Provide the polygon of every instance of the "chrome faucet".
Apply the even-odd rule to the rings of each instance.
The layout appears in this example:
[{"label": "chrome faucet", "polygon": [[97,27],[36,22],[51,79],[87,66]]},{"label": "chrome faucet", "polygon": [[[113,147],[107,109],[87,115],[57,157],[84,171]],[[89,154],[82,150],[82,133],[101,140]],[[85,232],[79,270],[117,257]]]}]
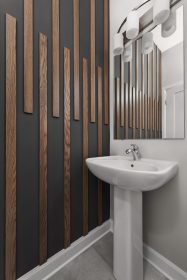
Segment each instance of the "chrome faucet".
[{"label": "chrome faucet", "polygon": [[137,145],[133,144],[129,145],[131,146],[131,148],[127,149],[125,153],[126,153],[126,155],[132,154],[133,158],[134,161],[139,160],[140,160],[141,156],[140,154],[139,147]]}]

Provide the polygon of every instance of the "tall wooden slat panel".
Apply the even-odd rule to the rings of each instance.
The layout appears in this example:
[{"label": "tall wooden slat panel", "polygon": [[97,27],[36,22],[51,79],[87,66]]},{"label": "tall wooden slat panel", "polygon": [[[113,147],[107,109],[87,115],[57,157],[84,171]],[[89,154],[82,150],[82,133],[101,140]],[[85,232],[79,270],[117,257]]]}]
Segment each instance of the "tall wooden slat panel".
[{"label": "tall wooden slat panel", "polygon": [[125,85],[125,139],[128,139],[129,135],[128,131],[129,129],[129,87],[127,83]]},{"label": "tall wooden slat panel", "polygon": [[115,101],[116,99],[115,106],[115,131],[116,139],[120,139],[120,80],[121,79],[117,78],[115,80]]},{"label": "tall wooden slat panel", "polygon": [[40,182],[39,197],[40,195],[39,202],[40,202],[39,207],[39,229],[40,233],[39,238],[39,249],[40,247],[39,256],[39,261],[40,265],[47,261],[47,37],[43,34],[40,33],[39,40],[39,60],[40,58],[39,66],[40,70],[39,75],[40,82],[39,86],[40,104],[40,150],[39,154],[40,156],[40,169],[39,174]]},{"label": "tall wooden slat panel", "polygon": [[[98,67],[98,156],[102,156],[103,152],[103,148],[102,144],[103,140],[102,129],[102,108],[103,104],[102,99],[102,68],[100,67]],[[103,196],[102,197],[103,190],[102,185],[102,181],[98,180],[98,224],[101,225],[103,221],[103,202],[102,204]]]},{"label": "tall wooden slat panel", "polygon": [[120,98],[120,123],[121,127],[124,127],[124,63],[121,55],[121,80],[120,78],[121,82]]},{"label": "tall wooden slat panel", "polygon": [[80,118],[79,113],[80,115],[79,102],[79,62],[79,0],[74,0],[74,118],[75,120],[79,120]]},{"label": "tall wooden slat panel", "polygon": [[88,61],[84,57],[83,62],[83,233],[85,236],[88,232],[88,183],[89,185],[88,178],[88,169],[85,161],[88,157]]},{"label": "tall wooden slat panel", "polygon": [[95,122],[96,118],[95,113],[95,81],[96,71],[95,52],[96,48],[95,27],[95,0],[90,0],[90,64],[91,70],[90,68],[91,86],[91,122]]},{"label": "tall wooden slat panel", "polygon": [[27,113],[33,113],[33,0],[24,0],[24,112]]},{"label": "tall wooden slat panel", "polygon": [[154,139],[154,133],[155,125],[154,127],[155,111],[154,105],[155,103],[155,52],[153,48],[152,57],[152,136]]},{"label": "tall wooden slat panel", "polygon": [[136,127],[138,130],[139,126],[139,41],[136,41],[135,47],[136,53]]},{"label": "tall wooden slat panel", "polygon": [[5,274],[6,280],[16,280],[16,19],[8,14],[6,16],[6,206],[6,217],[5,240]]},{"label": "tall wooden slat panel", "polygon": [[105,117],[104,122],[106,125],[109,124],[109,0],[104,0],[104,104],[105,110],[104,115]]},{"label": "tall wooden slat panel", "polygon": [[142,130],[146,129],[145,128],[145,120],[144,111],[145,105],[144,107],[145,103],[144,105],[145,100],[144,102],[145,98],[144,99],[145,91],[145,57],[146,56],[142,55],[142,84],[141,99],[141,109],[142,107],[141,114],[142,126]]},{"label": "tall wooden slat panel", "polygon": [[132,128],[133,126],[133,94],[132,81],[133,69],[133,65],[131,60],[129,63],[129,127]]},{"label": "tall wooden slat panel", "polygon": [[60,10],[59,4],[59,0],[52,0],[52,78],[53,76],[52,82],[53,88],[52,86],[53,92],[53,117],[59,117],[60,115],[60,88],[60,64],[59,66],[60,60],[60,23],[59,8]]},{"label": "tall wooden slat panel", "polygon": [[132,99],[133,107],[132,105],[133,115],[132,113],[133,117],[133,139],[137,138],[136,137],[136,90],[134,86],[132,89]]},{"label": "tall wooden slat panel", "polygon": [[64,245],[66,249],[70,244],[70,148],[71,141],[70,120],[70,50],[66,48],[64,48]]}]

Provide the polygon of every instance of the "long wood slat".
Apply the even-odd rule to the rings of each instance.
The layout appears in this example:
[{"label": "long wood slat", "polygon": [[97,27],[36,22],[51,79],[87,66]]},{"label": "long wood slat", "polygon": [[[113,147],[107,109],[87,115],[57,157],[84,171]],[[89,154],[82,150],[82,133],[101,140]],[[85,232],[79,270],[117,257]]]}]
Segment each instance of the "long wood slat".
[{"label": "long wood slat", "polygon": [[24,0],[24,112],[27,113],[33,113],[33,0]]},{"label": "long wood slat", "polygon": [[120,98],[120,123],[121,127],[124,127],[124,63],[121,55],[121,79],[120,77],[121,83]]},{"label": "long wood slat", "polygon": [[88,184],[88,169],[85,161],[88,157],[88,61],[84,57],[83,62],[83,235],[87,235],[88,231]]},{"label": "long wood slat", "polygon": [[116,139],[120,139],[120,80],[121,79],[117,78],[115,80],[115,101],[116,99],[115,108],[115,123],[116,123],[115,127],[115,131]]},{"label": "long wood slat", "polygon": [[133,107],[132,105],[133,115],[133,139],[137,138],[136,137],[136,90],[133,86],[132,91],[132,101]]},{"label": "long wood slat", "polygon": [[6,280],[16,280],[16,19],[8,14],[6,16],[6,206],[6,217],[5,240],[5,274]]},{"label": "long wood slat", "polygon": [[133,99],[132,94],[133,96],[132,82],[133,68],[132,61],[130,61],[129,64],[129,127],[132,128],[133,126]]},{"label": "long wood slat", "polygon": [[52,74],[53,80],[52,78],[53,92],[53,117],[57,117],[57,119],[60,115],[60,67],[59,62],[60,64],[60,21],[59,8],[60,10],[59,4],[59,0],[52,0]]},{"label": "long wood slat", "polygon": [[135,125],[138,130],[139,126],[139,41],[137,40],[135,44],[136,56],[136,123]]},{"label": "long wood slat", "polygon": [[105,96],[104,101],[105,110],[104,114],[105,118],[104,117],[104,122],[106,125],[109,124],[109,0],[104,0],[104,98]]},{"label": "long wood slat", "polygon": [[[102,156],[103,152],[103,139],[102,130],[103,132],[102,125],[102,104],[103,106],[102,97],[102,68],[100,67],[98,67],[98,156]],[[102,202],[103,198],[102,194],[103,192],[102,181],[98,180],[98,224],[101,225],[103,221],[103,204]]]},{"label": "long wood slat", "polygon": [[70,244],[70,148],[71,141],[70,120],[70,50],[66,48],[64,48],[64,247],[67,248]]},{"label": "long wood slat", "polygon": [[79,0],[74,0],[74,118],[75,120],[79,120],[80,119],[79,98],[80,98],[79,93]]},{"label": "long wood slat", "polygon": [[96,46],[95,29],[95,0],[90,0],[90,64],[91,70],[90,68],[91,86],[91,122],[93,122],[94,123],[96,119],[95,112],[95,79],[96,73],[95,50]]},{"label": "long wood slat", "polygon": [[39,89],[40,99],[39,97],[40,103],[40,153],[39,151],[40,159],[40,165],[39,178],[40,176],[39,199],[40,202],[39,207],[39,233],[40,231],[39,240],[39,261],[40,265],[47,261],[47,37],[43,34],[40,33],[39,38],[39,66],[40,70],[39,73],[40,80]]},{"label": "long wood slat", "polygon": [[127,82],[125,85],[125,139],[128,139],[129,137],[129,132],[128,134],[129,126],[129,86]]}]

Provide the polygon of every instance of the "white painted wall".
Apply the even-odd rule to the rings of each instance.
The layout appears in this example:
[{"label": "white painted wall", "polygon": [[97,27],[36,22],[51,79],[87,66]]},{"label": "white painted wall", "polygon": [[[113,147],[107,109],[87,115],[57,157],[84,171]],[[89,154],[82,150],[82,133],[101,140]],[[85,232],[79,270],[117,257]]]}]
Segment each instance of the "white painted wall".
[{"label": "white painted wall", "polygon": [[[144,194],[144,242],[157,251],[162,255],[174,263],[182,269],[187,272],[187,139],[183,140],[139,140],[133,141],[140,146],[143,157],[167,160],[175,160],[179,162],[180,169],[177,177],[171,182],[159,190],[150,193]],[[114,124],[113,112],[114,96],[114,83],[113,74],[114,70],[113,53],[113,37],[119,26],[130,10],[142,1],[134,0],[110,0],[110,80],[111,132],[111,154],[114,155],[124,154],[125,149],[127,148],[132,141],[125,140],[114,140],[113,126]],[[185,42],[187,39],[187,1],[184,1],[184,15],[185,26],[184,30],[185,38]],[[187,65],[187,44],[185,44],[185,65]],[[113,216],[113,208],[111,202],[111,216]],[[186,97],[185,106],[187,112],[187,99]],[[185,81],[187,81],[187,70],[185,76]],[[187,128],[187,113],[186,115],[186,130]],[[187,94],[187,85],[185,88]]]}]

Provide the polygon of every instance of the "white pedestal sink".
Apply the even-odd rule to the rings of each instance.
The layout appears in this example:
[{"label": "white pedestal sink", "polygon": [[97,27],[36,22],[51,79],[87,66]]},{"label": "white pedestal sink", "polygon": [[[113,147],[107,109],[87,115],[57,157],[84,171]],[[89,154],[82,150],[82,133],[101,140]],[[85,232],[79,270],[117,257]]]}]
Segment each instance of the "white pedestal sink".
[{"label": "white pedestal sink", "polygon": [[176,175],[178,168],[178,164],[174,162],[161,161],[148,159],[143,159],[134,162],[125,157],[115,156],[110,157],[92,158],[86,160],[87,166],[94,175],[100,179],[114,186],[114,275],[117,280],[143,280],[143,248],[142,225],[142,192],[154,190],[162,186],[170,180]]}]

